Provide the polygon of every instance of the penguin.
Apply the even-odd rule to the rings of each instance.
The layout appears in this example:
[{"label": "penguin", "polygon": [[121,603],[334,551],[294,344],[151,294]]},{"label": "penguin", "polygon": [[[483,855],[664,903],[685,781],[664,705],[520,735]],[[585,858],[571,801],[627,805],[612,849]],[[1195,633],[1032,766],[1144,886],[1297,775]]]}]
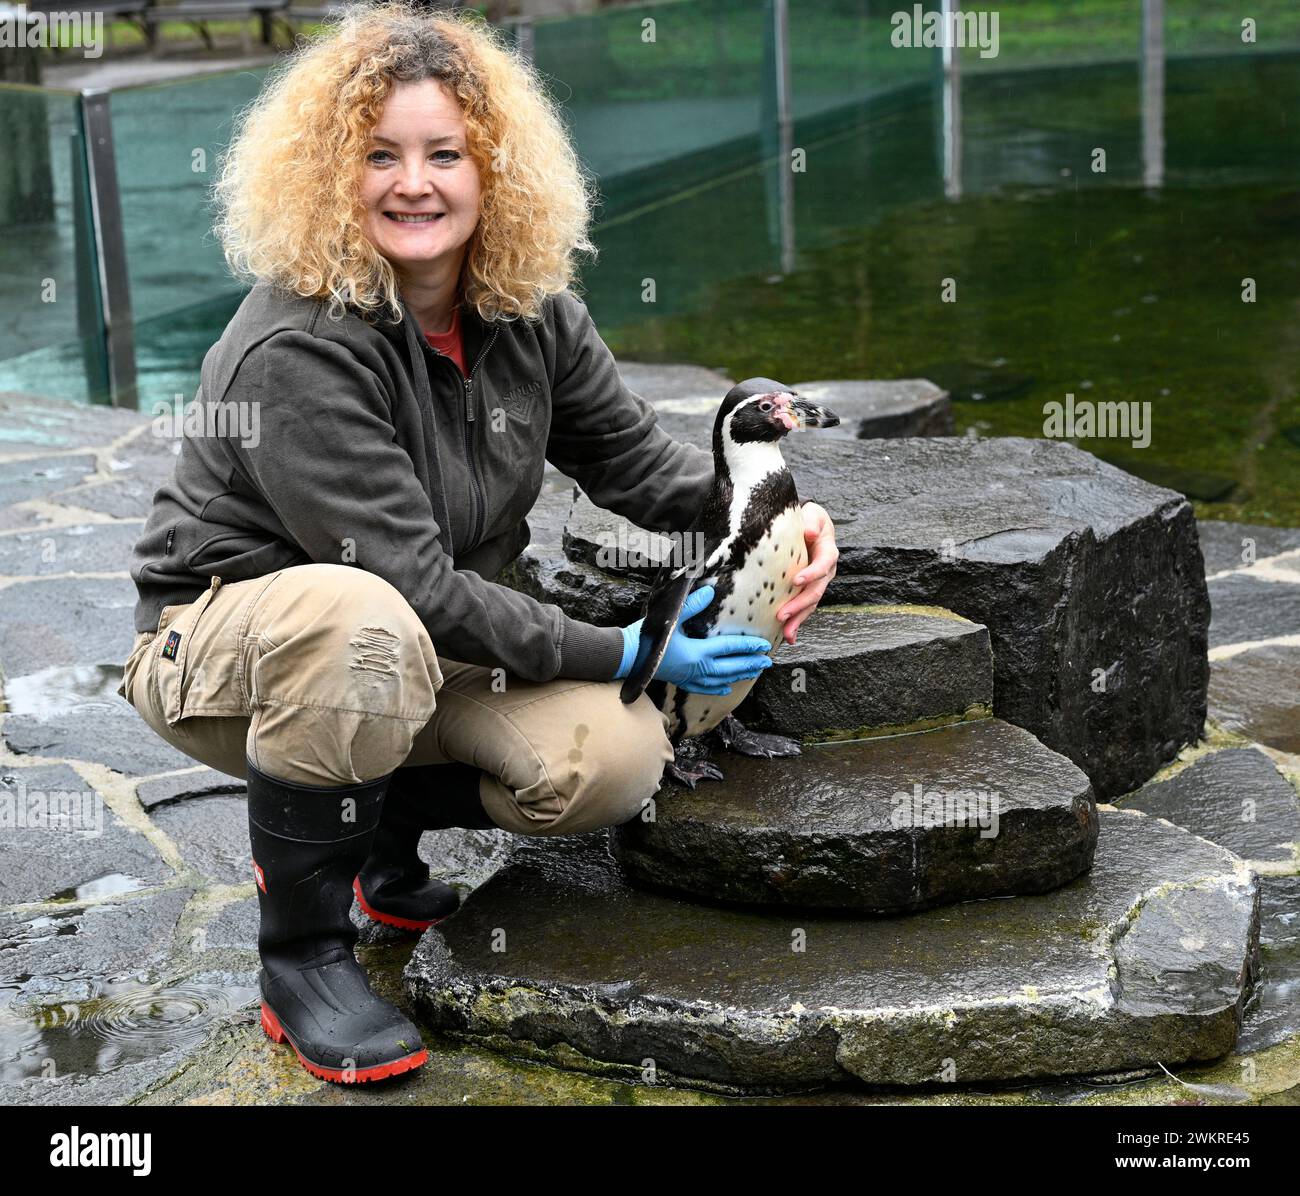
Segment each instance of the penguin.
[{"label": "penguin", "polygon": [[766,639],[775,649],[783,630],[777,613],[798,589],[793,579],[808,563],[803,519],[795,484],[780,451],[781,440],[795,428],[834,427],[840,422],[837,416],[770,378],[751,378],[730,389],[715,417],[712,440],[715,474],[706,500],[683,540],[687,559],[660,567],[647,598],[637,658],[619,693],[624,704],[634,702],[644,691],[667,718],[675,755],[665,772],[693,790],[700,779],[721,780],[723,775],[690,741],[714,729],[724,746],[743,754],[769,757],[801,754],[797,740],[747,730],[731,713],[751,690],[754,681],[736,682],[728,695],[697,694],[652,677],[661,662],[687,596],[702,585],[714,586],[712,602],[682,625],[688,635],[750,634]]}]

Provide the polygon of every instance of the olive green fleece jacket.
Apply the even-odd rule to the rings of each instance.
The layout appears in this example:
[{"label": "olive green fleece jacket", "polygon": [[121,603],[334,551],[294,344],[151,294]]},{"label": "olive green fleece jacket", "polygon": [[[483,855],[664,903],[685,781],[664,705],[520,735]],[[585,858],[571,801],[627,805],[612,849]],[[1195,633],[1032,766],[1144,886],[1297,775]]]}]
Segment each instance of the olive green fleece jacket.
[{"label": "olive green fleece jacket", "polygon": [[469,380],[448,357],[430,348],[407,306],[402,321],[328,316],[327,304],[257,283],[203,361],[196,409],[188,413],[174,476],[160,488],[132,559],[136,631],[156,630],[163,607],[195,601],[217,575],[227,584],[312,562],[350,564],[381,576],[398,590],[424,623],[436,650],[455,660],[490,666],[534,682],[560,677],[613,680],[625,649],[622,631],[586,623],[492,580],[530,542],[526,516],[540,494],[545,460],[578,482],[593,502],[653,531],[670,532],[688,527],[707,494],[714,472],[710,454],[675,441],[659,426],[654,410],[626,387],[583,302],[569,291],[547,298],[540,321],[482,320],[471,306],[460,309]]}]

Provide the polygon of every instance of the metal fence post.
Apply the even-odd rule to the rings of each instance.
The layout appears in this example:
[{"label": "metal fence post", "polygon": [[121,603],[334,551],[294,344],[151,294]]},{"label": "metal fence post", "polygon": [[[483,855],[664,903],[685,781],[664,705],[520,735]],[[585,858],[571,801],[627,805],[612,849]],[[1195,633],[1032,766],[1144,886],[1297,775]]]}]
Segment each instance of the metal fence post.
[{"label": "metal fence post", "polygon": [[941,58],[943,74],[942,89],[942,108],[943,168],[945,196],[950,199],[960,199],[962,194],[962,154],[960,61],[955,44],[954,0],[941,0],[941,11],[943,22],[943,35],[941,39]]},{"label": "metal fence post", "polygon": [[777,115],[781,161],[779,177],[781,181],[779,196],[781,260],[783,274],[793,273],[795,265],[795,233],[794,229],[793,122],[788,0],[776,0],[773,6]]},{"label": "metal fence post", "polygon": [[535,57],[535,46],[534,25],[533,18],[526,16],[516,17],[504,23],[511,27],[516,48],[522,57],[532,62]]},{"label": "metal fence post", "polygon": [[1165,164],[1164,109],[1165,71],[1163,29],[1164,0],[1142,0],[1141,76],[1141,137],[1143,168],[1143,183],[1146,188],[1162,186]]},{"label": "metal fence post", "polygon": [[81,92],[82,126],[84,130],[94,249],[99,278],[99,292],[110,397],[113,405],[135,409],[138,403],[134,334],[121,207],[110,116],[110,92],[105,89],[86,89]]},{"label": "metal fence post", "polygon": [[767,0],[764,5],[763,56],[759,87],[758,141],[760,157],[767,163],[763,170],[764,189],[769,242],[777,248],[780,272],[785,275],[793,271],[795,256],[793,153],[793,119],[791,95],[788,0]]}]

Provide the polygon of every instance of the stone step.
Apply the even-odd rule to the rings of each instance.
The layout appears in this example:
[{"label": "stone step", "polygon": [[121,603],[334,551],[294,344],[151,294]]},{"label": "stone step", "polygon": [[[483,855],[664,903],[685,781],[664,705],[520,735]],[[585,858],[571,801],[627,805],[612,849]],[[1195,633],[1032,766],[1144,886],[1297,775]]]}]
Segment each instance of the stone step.
[{"label": "stone step", "polygon": [[760,677],[734,714],[747,726],[797,737],[807,742],[870,737],[989,717],[993,701],[993,664],[987,628],[937,607],[865,605],[824,606],[800,629],[796,645],[779,644],[773,655],[775,665]]},{"label": "stone step", "polygon": [[731,1090],[784,1091],[857,1081],[878,1085],[958,1084],[1109,1072],[1217,1058],[1233,1048],[1258,956],[1258,891],[1255,875],[1230,853],[1157,818],[1104,808],[1094,868],[1073,883],[1039,896],[969,902],[902,917],[872,918],[697,904],[635,887],[627,881],[600,834],[538,841],[525,846],[451,918],[424,934],[403,975],[407,993],[430,1026],[516,1054],[644,1082],[651,1065],[655,1080]]},{"label": "stone step", "polygon": [[915,437],[940,437],[953,435],[955,427],[950,400],[947,391],[924,379],[896,380],[831,380],[794,383],[792,388],[804,397],[823,405],[840,417],[840,425],[828,434],[863,439]]},{"label": "stone step", "polygon": [[646,816],[615,828],[610,844],[629,877],[646,885],[709,899],[885,914],[984,897],[1043,892],[1071,881],[1091,866],[1097,838],[1097,811],[1086,774],[1021,729],[988,718],[922,733],[808,747],[800,757],[763,759],[721,753],[714,757],[726,776],[722,782],[702,782],[694,792],[666,782]]},{"label": "stone step", "polygon": [[[1131,791],[1200,734],[1205,714],[1209,603],[1192,507],[1184,497],[1141,481],[1063,442],[1009,438],[977,441],[963,439],[847,440],[810,434],[789,436],[782,449],[801,494],[815,496],[835,519],[840,557],[825,601],[835,604],[917,603],[941,606],[988,627],[995,661],[995,712],[1081,765],[1101,798]],[[593,567],[598,548],[629,539],[632,525],[605,511],[594,518],[578,504],[559,535],[544,534],[512,572],[513,584],[590,622],[637,613],[638,578]],[[556,500],[551,499],[538,523],[555,522]]]}]

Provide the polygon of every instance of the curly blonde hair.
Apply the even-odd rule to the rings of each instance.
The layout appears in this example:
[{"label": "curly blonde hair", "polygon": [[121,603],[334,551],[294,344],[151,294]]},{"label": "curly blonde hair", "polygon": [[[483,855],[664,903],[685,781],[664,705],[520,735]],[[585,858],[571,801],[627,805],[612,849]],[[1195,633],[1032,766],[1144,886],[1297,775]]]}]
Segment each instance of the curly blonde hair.
[{"label": "curly blonde hair", "polygon": [[467,248],[461,280],[462,297],[485,319],[539,319],[545,296],[565,290],[575,280],[577,252],[596,253],[587,233],[596,187],[583,169],[558,112],[529,63],[505,45],[476,12],[428,14],[397,0],[373,7],[362,5],[329,23],[317,38],[305,42],[274,72],[255,101],[239,115],[234,138],[223,157],[213,195],[219,213],[215,228],[230,268],[239,278],[267,280],[305,297],[330,299],[330,315],[340,317],[346,307],[401,321],[397,274],[362,232],[360,185],[369,139],[395,83],[439,79],[458,98],[467,126],[469,153],[480,169],[482,213]]}]

